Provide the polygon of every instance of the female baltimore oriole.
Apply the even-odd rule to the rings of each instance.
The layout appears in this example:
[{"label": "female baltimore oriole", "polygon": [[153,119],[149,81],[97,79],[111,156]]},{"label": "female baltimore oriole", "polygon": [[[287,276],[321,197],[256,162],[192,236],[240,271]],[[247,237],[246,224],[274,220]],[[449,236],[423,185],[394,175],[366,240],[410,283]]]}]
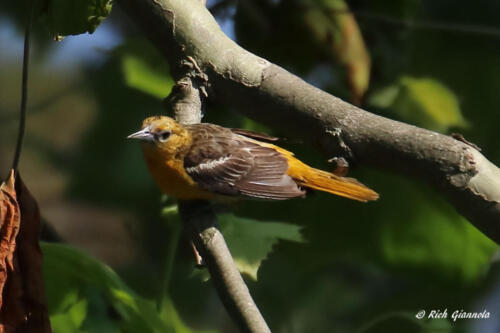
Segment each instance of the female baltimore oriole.
[{"label": "female baltimore oriole", "polygon": [[305,196],[305,188],[323,191],[363,202],[379,198],[377,193],[352,178],[340,177],[330,173],[310,167],[294,157],[292,153],[275,145],[260,140],[271,141],[275,138],[245,130],[224,128],[220,126],[206,123],[187,125],[181,125],[171,118],[164,116],[155,116],[144,119],[141,130],[127,137],[141,140],[144,154],[149,170],[163,192],[181,199],[213,199],[230,196],[278,200]]}]

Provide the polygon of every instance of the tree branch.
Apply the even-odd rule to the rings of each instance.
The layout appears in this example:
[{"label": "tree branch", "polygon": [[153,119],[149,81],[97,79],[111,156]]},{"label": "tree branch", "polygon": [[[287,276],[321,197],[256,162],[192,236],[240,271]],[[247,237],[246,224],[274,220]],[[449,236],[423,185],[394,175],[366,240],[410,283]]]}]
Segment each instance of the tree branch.
[{"label": "tree branch", "polygon": [[[281,68],[244,50],[225,35],[207,9],[197,0],[119,0],[121,7],[144,31],[169,62],[174,76],[179,78],[181,65],[180,60],[190,56],[205,77],[210,96],[261,122],[312,142],[319,146],[327,156],[344,156],[346,146],[358,163],[411,176],[426,182],[441,193],[456,209],[481,231],[496,242],[500,244],[500,171],[478,151],[469,145],[454,138],[371,114],[324,92],[312,86]],[[339,129],[343,145],[339,145]]]},{"label": "tree branch", "polygon": [[[191,240],[203,258],[203,263],[207,265],[212,280],[219,296],[227,311],[241,331],[254,333],[271,332],[252,298],[236,266],[229,250],[221,233],[218,229],[216,217],[209,202],[205,201],[179,201],[179,212]],[[188,58],[183,64],[184,75],[173,88],[171,94],[166,98],[165,103],[168,110],[172,110],[177,120],[184,125],[201,122],[203,98],[206,94],[204,87],[205,80],[196,63]]]},{"label": "tree branch", "polygon": [[270,331],[265,321],[254,302],[235,264],[223,237],[221,233],[216,226],[216,217],[209,203],[205,201],[193,201],[191,202],[182,202],[179,206],[179,211],[184,222],[188,229],[189,234],[197,249],[200,250],[204,262],[207,266],[216,289],[226,309],[242,332],[253,332],[258,333]]}]

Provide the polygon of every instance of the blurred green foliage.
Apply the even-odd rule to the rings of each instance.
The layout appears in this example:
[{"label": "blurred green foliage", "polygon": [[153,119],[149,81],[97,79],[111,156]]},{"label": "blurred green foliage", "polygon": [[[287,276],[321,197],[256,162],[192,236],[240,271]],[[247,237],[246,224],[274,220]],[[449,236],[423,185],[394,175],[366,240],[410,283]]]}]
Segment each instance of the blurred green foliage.
[{"label": "blurred green foliage", "polygon": [[161,98],[165,98],[165,92],[170,91],[174,84],[173,80],[169,76],[160,74],[150,69],[146,63],[137,57],[131,55],[127,55],[123,58],[123,62],[122,64],[126,82],[129,86],[150,94],[155,97]]},{"label": "blurred green foliage", "polygon": [[[498,247],[459,215],[426,185],[378,170],[353,170],[352,175],[380,192],[381,200],[364,205],[321,193],[309,193],[308,198],[281,202],[247,201],[220,208],[220,226],[242,270],[259,279],[246,282],[273,331],[280,332],[474,332],[467,321],[415,320],[415,314],[422,309],[464,309],[472,312],[498,285],[498,268],[492,257]],[[195,279],[193,257],[171,199],[162,197],[148,173],[137,145],[124,139],[139,127],[144,117],[164,112],[159,99],[169,94],[173,82],[165,62],[148,41],[138,38],[119,15],[109,17],[123,36],[123,44],[104,54],[102,63],[84,66],[82,84],[74,89],[84,90],[95,105],[95,115],[82,124],[83,136],[66,136],[67,143],[61,147],[49,141],[27,140],[27,151],[36,150],[56,173],[67,175],[62,200],[77,200],[128,214],[124,222],[136,246],[136,257],[115,267],[120,277],[103,264],[80,251],[61,245],[44,245],[46,280],[50,313],[55,332],[160,332],[212,329],[227,333],[235,330],[209,282]],[[257,0],[225,3],[235,26],[235,37],[241,45],[295,72],[333,94],[353,101],[349,67],[340,55],[352,53],[351,60],[361,56],[338,40],[343,28],[338,19],[348,7],[362,35],[341,41],[364,45],[369,56],[366,98],[358,100],[364,107],[385,116],[446,133],[459,130],[469,140],[479,145],[490,160],[500,164],[497,131],[500,78],[500,24],[498,17],[500,3],[492,1],[420,1],[416,0],[288,1]],[[203,120],[231,127],[240,127],[281,135],[212,101]],[[285,140],[280,143],[310,165],[328,170],[327,159],[310,148],[314,143]],[[0,7],[19,29],[23,10],[6,1]],[[11,110],[10,98],[8,75],[0,75],[0,83],[7,93],[0,100],[0,110]],[[46,120],[36,132],[59,132],[64,130]],[[75,99],[70,99],[59,106],[76,118]],[[96,234],[95,243],[112,249],[121,238],[107,244]],[[55,73],[41,74],[38,82],[55,81]],[[47,35],[37,38],[38,43],[50,43]],[[10,64],[0,64],[5,74]],[[1,132],[3,143],[9,138]]]},{"label": "blurred green foliage", "polygon": [[360,104],[369,84],[371,65],[371,60],[356,20],[350,12],[348,4],[343,0],[307,0],[275,1],[260,0],[238,2],[235,17],[235,32],[238,40],[242,45],[267,58],[302,74],[306,74],[320,62],[327,62],[336,64],[343,77],[339,86],[345,94],[350,96],[353,103]]},{"label": "blurred green foliage", "polygon": [[259,267],[271,251],[273,246],[280,240],[285,240],[297,242],[304,242],[300,232],[300,227],[284,223],[270,222],[263,221],[261,222],[245,218],[241,218],[230,214],[224,214],[218,216],[221,231],[224,236],[231,253],[240,272],[247,274],[256,281]]},{"label": "blurred green foliage", "polygon": [[433,79],[419,78],[415,78],[404,76],[398,80],[397,85],[392,85],[372,94],[369,103],[372,106],[397,112],[406,120],[420,126],[442,132],[447,130],[452,127],[459,127],[463,128],[467,127],[467,122],[462,116],[457,96],[441,83]]},{"label": "blurred green foliage", "polygon": [[125,284],[112,269],[80,251],[64,245],[46,243],[42,243],[42,251],[44,255],[44,275],[48,298],[48,306],[52,328],[55,333],[84,332],[168,332],[185,333],[194,332],[186,327],[179,318],[169,299],[166,310],[158,314],[154,303],[139,296],[129,288]]}]

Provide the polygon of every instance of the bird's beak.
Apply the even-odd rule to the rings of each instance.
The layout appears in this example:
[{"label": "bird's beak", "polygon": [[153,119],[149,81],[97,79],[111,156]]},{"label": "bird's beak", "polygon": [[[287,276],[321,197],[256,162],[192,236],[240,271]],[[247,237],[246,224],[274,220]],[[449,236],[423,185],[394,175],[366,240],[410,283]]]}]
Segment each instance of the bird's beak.
[{"label": "bird's beak", "polygon": [[149,127],[145,127],[145,128],[128,136],[127,135],[127,139],[136,139],[146,141],[152,141],[154,140],[154,136],[153,135],[150,131],[150,129]]}]

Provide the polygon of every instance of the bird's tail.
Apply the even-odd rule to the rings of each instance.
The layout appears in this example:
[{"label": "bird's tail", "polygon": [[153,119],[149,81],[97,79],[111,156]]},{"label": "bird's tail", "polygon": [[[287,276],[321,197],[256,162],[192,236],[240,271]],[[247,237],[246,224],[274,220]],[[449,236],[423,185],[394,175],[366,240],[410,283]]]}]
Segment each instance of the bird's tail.
[{"label": "bird's tail", "polygon": [[379,195],[374,191],[356,180],[357,179],[337,176],[331,173],[310,167],[295,159],[301,166],[296,165],[291,167],[289,171],[290,176],[295,179],[298,184],[304,187],[322,191],[352,199],[364,202],[378,199]]},{"label": "bird's tail", "polygon": [[282,153],[287,159],[289,166],[287,174],[293,178],[296,182],[300,186],[326,192],[362,202],[377,200],[380,196],[376,192],[359,182],[355,179],[346,177],[341,177],[325,171],[313,168],[295,158],[293,153],[282,148],[271,144],[267,144],[260,142],[259,144],[272,148]]}]

